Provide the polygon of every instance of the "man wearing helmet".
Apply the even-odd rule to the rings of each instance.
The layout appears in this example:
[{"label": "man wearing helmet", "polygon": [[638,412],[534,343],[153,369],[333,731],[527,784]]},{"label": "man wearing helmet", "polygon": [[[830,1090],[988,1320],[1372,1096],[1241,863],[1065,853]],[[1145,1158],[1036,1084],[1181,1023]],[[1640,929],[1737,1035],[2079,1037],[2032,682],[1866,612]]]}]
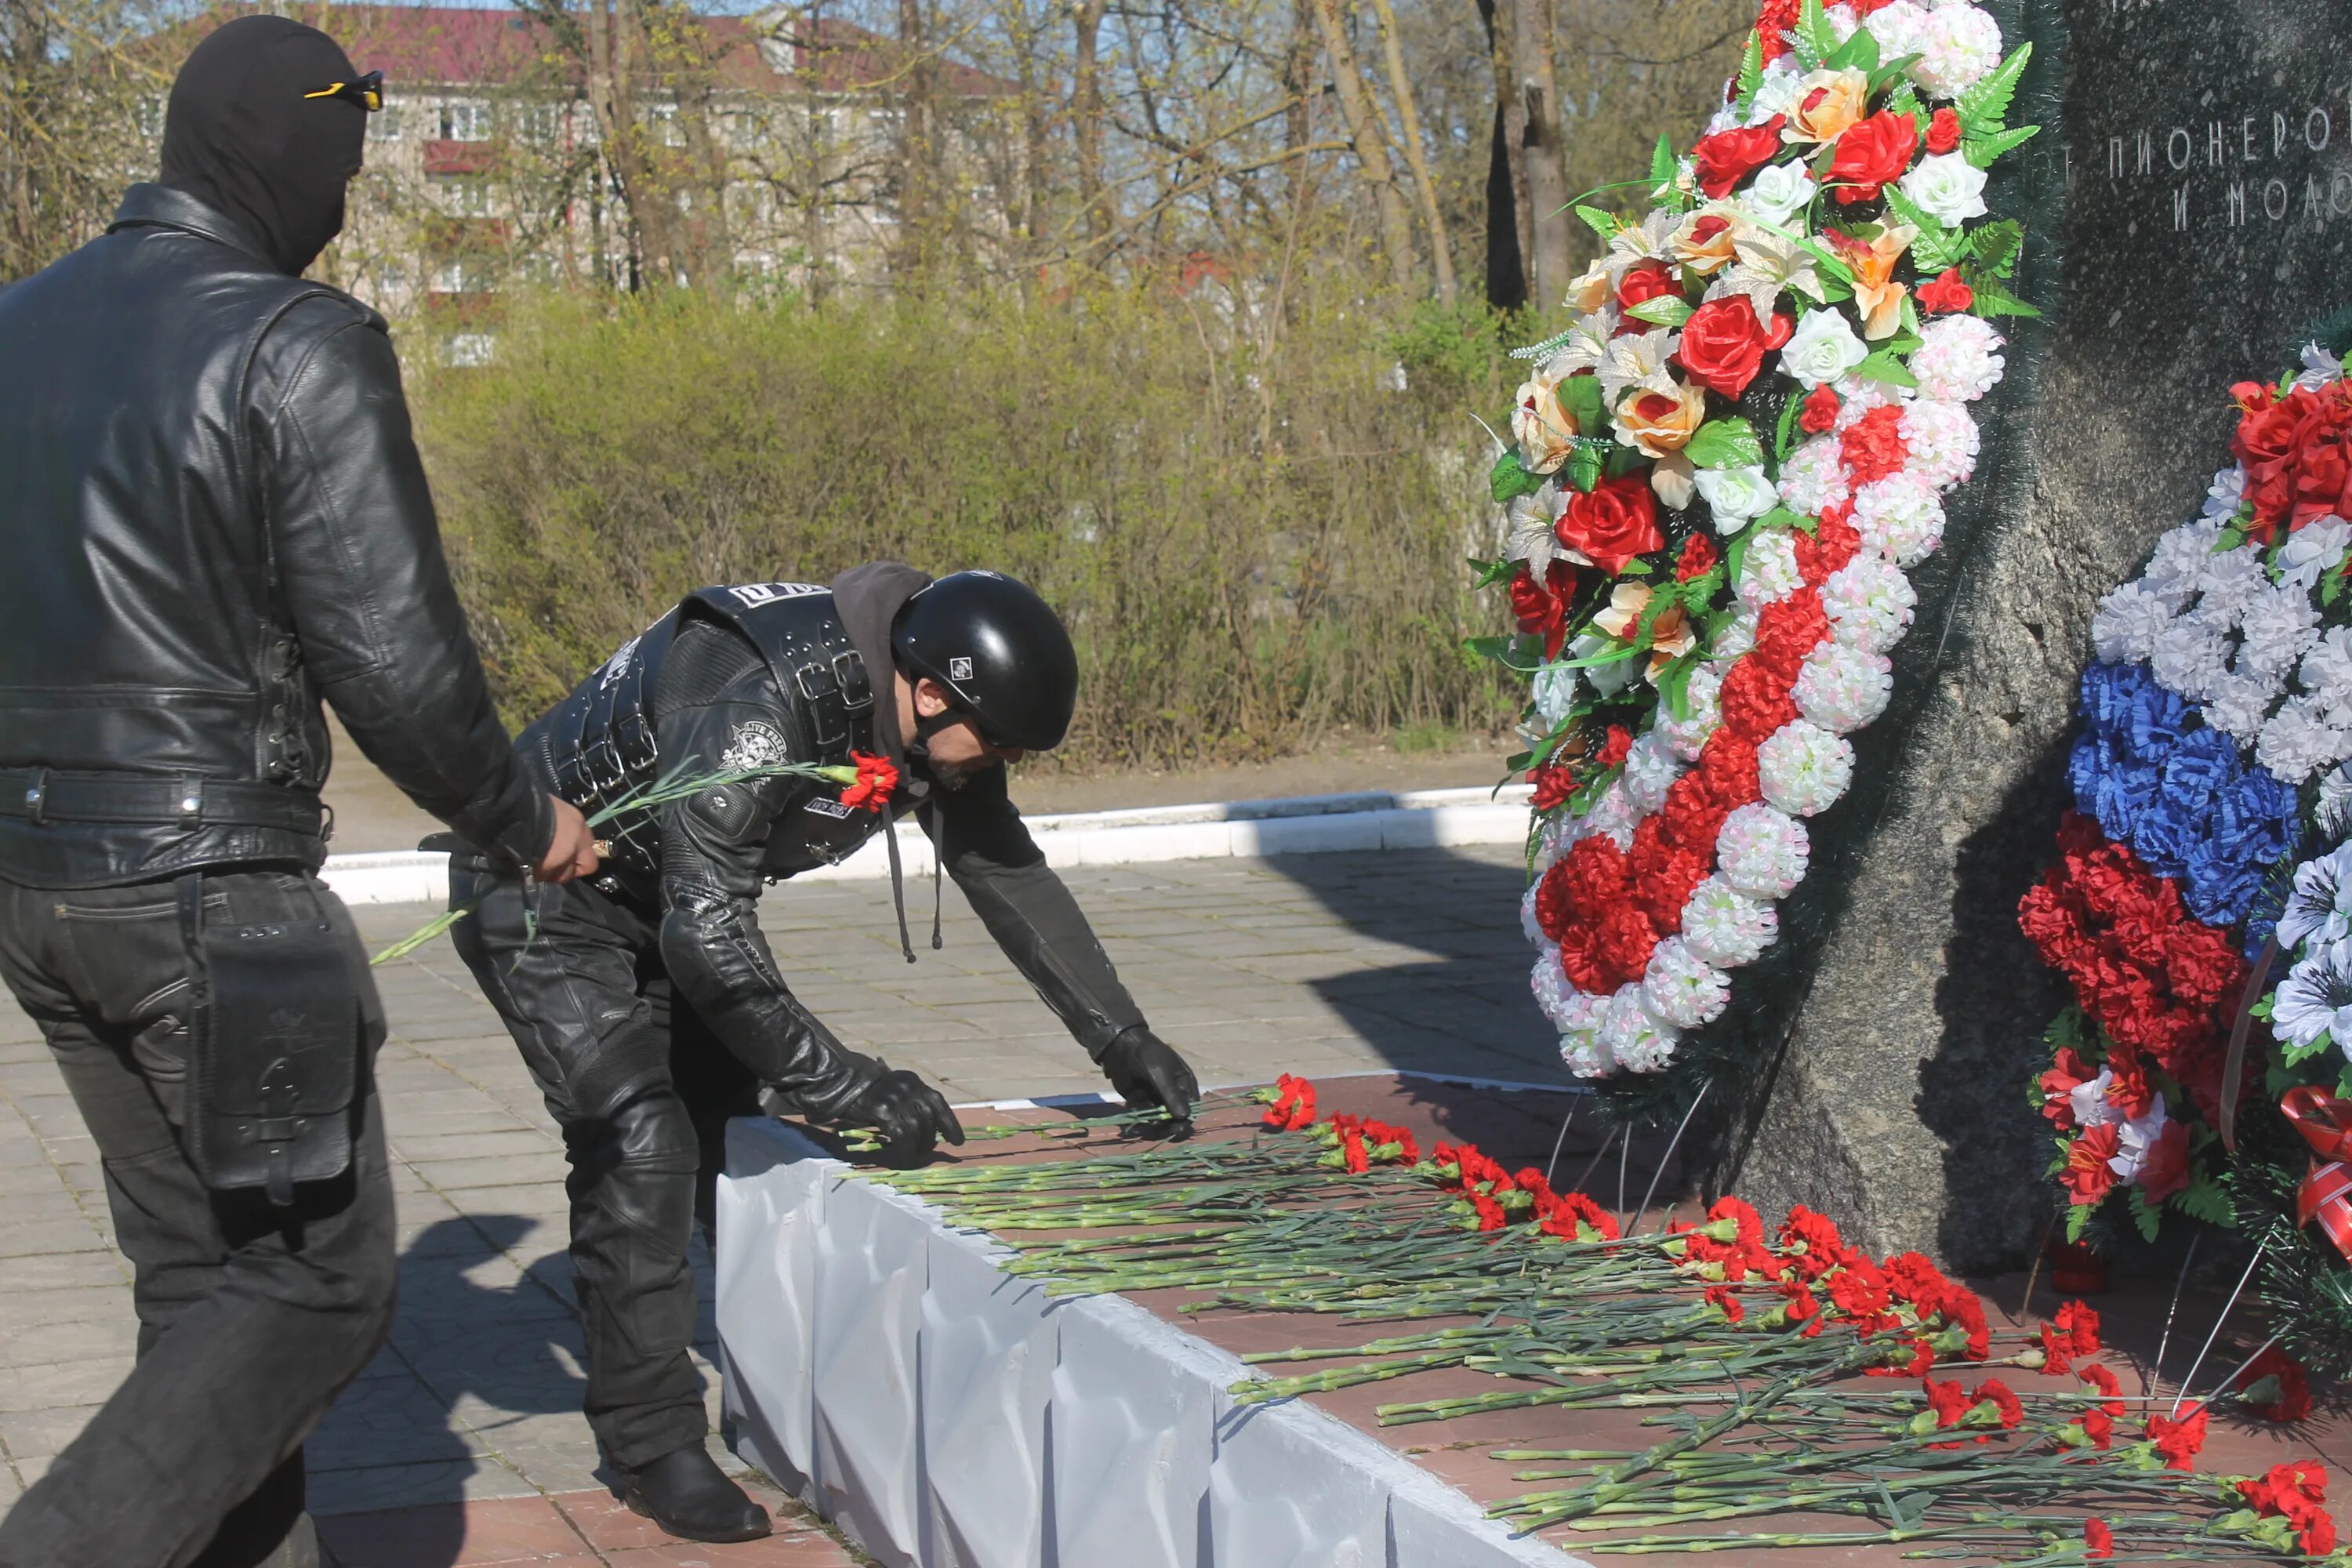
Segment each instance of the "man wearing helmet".
[{"label": "man wearing helmet", "polygon": [[755,902],[762,885],[845,857],[911,810],[991,934],[1128,1101],[1189,1117],[1197,1086],[1184,1060],[1152,1034],[1066,889],[1035,847],[1008,796],[1004,763],[1061,742],[1076,703],[1076,658],[1060,619],[1032,590],[995,573],[964,572],[937,580],[887,562],[849,570],[829,586],[774,582],[699,591],[626,645],[519,739],[518,749],[541,786],[591,812],[664,781],[739,774],[777,763],[845,763],[853,752],[887,757],[901,775],[883,810],[845,805],[839,787],[782,773],[716,784],[624,823],[594,882],[535,888],[514,867],[464,849],[452,857],[452,907],[478,906],[455,931],[457,947],[519,1045],[566,1138],[574,1269],[587,1348],[586,1413],[635,1509],[690,1540],[737,1541],[767,1533],[768,1516],[708,1458],[701,1383],[688,1356],[697,1311],[686,1250],[696,1216],[708,1223],[727,1119],[759,1112],[763,1090],[817,1122],[878,1129],[888,1158],[909,1162],[963,1134],[945,1098],[916,1075],[847,1048],[795,1000],[760,929]]}]

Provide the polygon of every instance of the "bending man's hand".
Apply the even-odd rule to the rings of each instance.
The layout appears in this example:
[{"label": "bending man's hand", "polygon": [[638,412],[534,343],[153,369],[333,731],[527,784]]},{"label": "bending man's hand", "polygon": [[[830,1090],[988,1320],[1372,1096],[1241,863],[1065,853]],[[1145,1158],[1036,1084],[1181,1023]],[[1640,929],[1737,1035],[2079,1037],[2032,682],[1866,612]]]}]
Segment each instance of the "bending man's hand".
[{"label": "bending man's hand", "polygon": [[1200,1093],[1195,1075],[1184,1059],[1143,1025],[1125,1030],[1105,1051],[1099,1062],[1113,1088],[1130,1109],[1162,1107],[1174,1121],[1189,1121]]},{"label": "bending man's hand", "polygon": [[537,881],[559,883],[595,874],[601,863],[595,837],[579,809],[559,796],[550,796],[554,815],[554,831],[549,846],[533,873]]},{"label": "bending man's hand", "polygon": [[873,1126],[879,1136],[885,1163],[916,1163],[931,1154],[940,1138],[961,1146],[966,1136],[951,1107],[940,1091],[910,1070],[885,1070],[863,1089],[834,1109],[829,1119],[840,1127]]}]

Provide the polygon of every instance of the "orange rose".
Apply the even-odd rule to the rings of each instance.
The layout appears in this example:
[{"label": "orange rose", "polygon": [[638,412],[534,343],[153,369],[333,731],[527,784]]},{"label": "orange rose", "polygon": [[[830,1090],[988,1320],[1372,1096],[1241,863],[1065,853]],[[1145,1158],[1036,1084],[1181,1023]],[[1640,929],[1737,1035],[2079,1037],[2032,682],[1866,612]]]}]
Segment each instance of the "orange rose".
[{"label": "orange rose", "polygon": [[1861,120],[1867,109],[1868,75],[1857,68],[1849,68],[1837,70],[1815,70],[1800,84],[1794,109],[1783,134],[1785,141],[1821,143],[1834,141],[1848,128]]},{"label": "orange rose", "polygon": [[1633,388],[1621,401],[1613,416],[1617,437],[1654,459],[1679,451],[1696,432],[1706,414],[1706,395],[1703,388],[1680,384],[1672,394]]},{"label": "orange rose", "polygon": [[1707,277],[1737,259],[1732,226],[1727,217],[1703,211],[1690,215],[1671,238],[1670,245],[1675,260],[1691,272]]}]

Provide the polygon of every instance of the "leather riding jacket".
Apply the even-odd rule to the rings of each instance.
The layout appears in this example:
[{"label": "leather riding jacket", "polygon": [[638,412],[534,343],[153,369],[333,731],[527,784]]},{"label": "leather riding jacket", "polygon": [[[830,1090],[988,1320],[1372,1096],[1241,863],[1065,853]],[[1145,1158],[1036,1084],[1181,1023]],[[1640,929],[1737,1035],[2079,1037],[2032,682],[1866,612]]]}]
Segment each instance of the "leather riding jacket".
[{"label": "leather riding jacket", "polygon": [[182,191],[132,185],[110,231],[0,297],[0,877],[35,887],[87,887],[154,880],[200,867],[258,860],[319,865],[325,852],[320,789],[330,763],[322,696],[368,754],[415,803],[513,860],[537,860],[552,835],[551,807],[513,759],[451,585],[383,320],[344,293],[277,271],[235,223]]},{"label": "leather riding jacket", "polygon": [[[835,586],[772,583],[698,591],[625,647],[520,737],[517,747],[541,784],[593,813],[634,795],[781,762],[845,764],[854,751],[890,756],[902,771],[888,816],[914,813],[992,937],[1094,1058],[1143,1018],[1082,914],[1021,823],[1001,765],[984,770],[954,789],[941,788],[907,754],[897,732],[887,626],[898,605],[929,579],[908,568],[886,564],[848,573]],[[874,1065],[846,1048],[793,997],[757,921],[761,886],[846,857],[885,826],[885,814],[841,805],[839,784],[773,774],[708,786],[614,818],[606,829],[613,849],[599,887],[661,914],[660,953],[670,977],[706,1022],[765,1081],[786,1089],[814,1110],[861,1089]]]}]

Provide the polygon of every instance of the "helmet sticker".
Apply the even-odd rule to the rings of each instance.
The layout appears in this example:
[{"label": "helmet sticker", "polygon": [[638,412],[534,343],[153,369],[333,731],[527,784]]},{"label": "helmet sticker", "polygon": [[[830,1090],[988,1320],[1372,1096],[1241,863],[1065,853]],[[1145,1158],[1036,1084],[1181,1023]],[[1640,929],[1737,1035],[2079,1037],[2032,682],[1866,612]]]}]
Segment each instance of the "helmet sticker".
[{"label": "helmet sticker", "polygon": [[824,585],[797,583],[768,583],[740,585],[727,590],[743,608],[751,608],[780,600],[825,593],[827,589]]},{"label": "helmet sticker", "polygon": [[787,743],[779,730],[765,721],[751,721],[735,726],[730,744],[720,758],[722,769],[730,772],[745,772],[789,761]]},{"label": "helmet sticker", "polygon": [[949,661],[949,672],[950,679],[961,681],[972,679],[974,669],[972,658],[967,656],[951,657]]}]

